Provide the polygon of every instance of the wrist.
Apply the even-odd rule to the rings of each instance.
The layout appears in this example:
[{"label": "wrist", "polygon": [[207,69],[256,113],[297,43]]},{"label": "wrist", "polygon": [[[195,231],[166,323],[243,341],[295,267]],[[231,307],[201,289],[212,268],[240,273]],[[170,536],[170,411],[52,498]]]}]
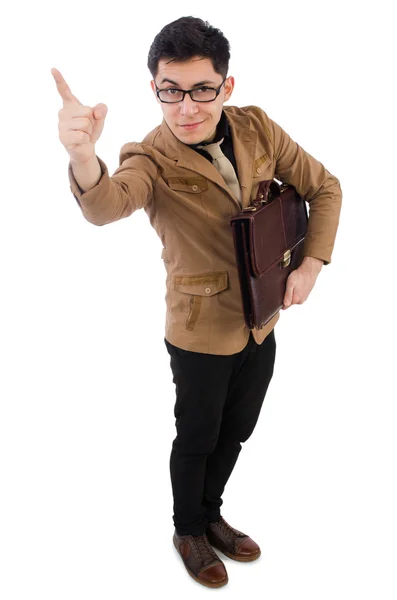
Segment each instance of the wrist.
[{"label": "wrist", "polygon": [[308,268],[312,271],[316,272],[318,274],[323,266],[324,262],[322,259],[320,259],[313,257],[306,256],[303,258],[302,265],[303,267]]}]

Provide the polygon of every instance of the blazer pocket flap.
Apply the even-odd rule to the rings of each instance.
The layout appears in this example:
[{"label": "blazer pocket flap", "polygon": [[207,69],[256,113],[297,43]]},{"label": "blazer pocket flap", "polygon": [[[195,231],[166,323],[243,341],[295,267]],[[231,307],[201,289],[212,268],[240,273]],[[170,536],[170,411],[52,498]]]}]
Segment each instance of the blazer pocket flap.
[{"label": "blazer pocket flap", "polygon": [[197,275],[174,275],[174,289],[180,292],[194,295],[207,296],[212,296],[228,288],[228,271],[223,271],[221,272],[217,272],[205,273]]},{"label": "blazer pocket flap", "polygon": [[169,178],[167,183],[172,190],[193,193],[200,193],[208,189],[208,183],[206,179],[202,178],[182,178],[177,177],[173,178]]},{"label": "blazer pocket flap", "polygon": [[254,166],[253,173],[254,177],[257,176],[261,175],[265,168],[270,164],[271,160],[267,154],[266,153],[258,157],[254,162]]}]

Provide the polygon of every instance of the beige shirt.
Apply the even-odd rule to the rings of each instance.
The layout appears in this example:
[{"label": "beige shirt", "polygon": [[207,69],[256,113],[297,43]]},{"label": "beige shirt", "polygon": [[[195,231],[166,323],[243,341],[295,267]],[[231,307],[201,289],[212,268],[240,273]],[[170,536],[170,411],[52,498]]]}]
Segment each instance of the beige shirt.
[{"label": "beige shirt", "polygon": [[[220,174],[208,160],[177,139],[164,121],[149,133],[141,143],[130,142],[123,145],[120,151],[119,166],[111,176],[104,162],[98,157],[103,174],[95,187],[83,193],[75,181],[70,162],[68,170],[71,190],[79,204],[85,219],[96,225],[104,225],[129,216],[136,210],[144,208],[163,245],[162,256],[166,273],[166,298],[165,338],[171,343],[181,348],[197,352],[228,355],[241,351],[248,341],[249,329],[245,326],[230,219],[242,209]],[[224,106],[231,133],[242,195],[242,207],[248,207],[255,198],[260,181],[274,178],[292,185],[309,204],[308,229],[304,244],[304,255],[322,259],[326,265],[330,263],[340,216],[342,194],[339,181],[317,160],[305,151],[259,107]],[[256,341],[259,345],[274,327],[279,318],[278,312],[264,328],[251,330]]]}]

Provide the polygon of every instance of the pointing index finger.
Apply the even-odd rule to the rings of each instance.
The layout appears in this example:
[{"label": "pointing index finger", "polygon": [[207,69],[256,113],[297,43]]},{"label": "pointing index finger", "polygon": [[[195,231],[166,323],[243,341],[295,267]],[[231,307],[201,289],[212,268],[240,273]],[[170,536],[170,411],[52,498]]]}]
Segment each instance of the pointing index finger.
[{"label": "pointing index finger", "polygon": [[59,93],[63,101],[64,107],[65,108],[67,104],[74,104],[83,105],[72,93],[68,85],[65,80],[61,74],[56,68],[52,68],[51,72],[54,78]]}]

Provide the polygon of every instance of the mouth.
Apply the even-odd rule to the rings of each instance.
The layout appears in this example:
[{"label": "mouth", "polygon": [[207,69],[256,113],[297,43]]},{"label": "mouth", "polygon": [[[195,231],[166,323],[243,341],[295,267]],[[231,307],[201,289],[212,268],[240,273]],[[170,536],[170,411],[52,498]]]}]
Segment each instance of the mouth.
[{"label": "mouth", "polygon": [[185,124],[183,124],[180,126],[186,130],[192,130],[198,128],[199,125],[203,123],[203,121],[199,122]]}]

